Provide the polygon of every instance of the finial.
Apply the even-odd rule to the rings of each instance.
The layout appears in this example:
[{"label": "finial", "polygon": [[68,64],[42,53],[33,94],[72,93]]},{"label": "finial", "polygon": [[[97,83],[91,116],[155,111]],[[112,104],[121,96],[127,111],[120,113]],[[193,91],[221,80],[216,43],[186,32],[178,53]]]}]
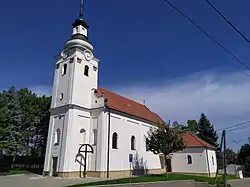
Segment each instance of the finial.
[{"label": "finial", "polygon": [[79,18],[82,19],[83,19],[83,14],[84,4],[84,0],[80,0],[80,7]]}]

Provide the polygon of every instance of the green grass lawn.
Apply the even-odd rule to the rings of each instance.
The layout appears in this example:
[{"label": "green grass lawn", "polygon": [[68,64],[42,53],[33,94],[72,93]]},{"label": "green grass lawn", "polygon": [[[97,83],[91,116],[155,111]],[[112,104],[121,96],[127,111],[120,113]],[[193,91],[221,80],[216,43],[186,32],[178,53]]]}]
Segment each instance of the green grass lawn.
[{"label": "green grass lawn", "polygon": [[[140,177],[133,177],[131,180],[132,183],[154,182],[161,181],[165,181],[184,180],[194,180],[198,182],[207,182],[211,184],[214,184],[215,178],[211,178],[202,176],[191,175],[179,174],[169,173],[167,178],[166,174],[156,175],[151,175]],[[125,178],[121,179],[117,179],[104,181],[94,182],[82,184],[72,185],[67,187],[74,187],[91,186],[102,185],[121,184],[130,183],[130,178]],[[230,175],[228,175],[228,180],[237,179],[237,177]],[[219,184],[222,180],[222,176],[219,176],[218,178],[218,182]]]},{"label": "green grass lawn", "polygon": [[0,176],[13,175],[24,174],[28,174],[32,173],[26,170],[9,170],[11,171],[4,172],[0,172]]},{"label": "green grass lawn", "polygon": [[30,172],[25,170],[9,170],[11,171],[7,173],[7,175],[11,175],[20,174],[30,174]]}]

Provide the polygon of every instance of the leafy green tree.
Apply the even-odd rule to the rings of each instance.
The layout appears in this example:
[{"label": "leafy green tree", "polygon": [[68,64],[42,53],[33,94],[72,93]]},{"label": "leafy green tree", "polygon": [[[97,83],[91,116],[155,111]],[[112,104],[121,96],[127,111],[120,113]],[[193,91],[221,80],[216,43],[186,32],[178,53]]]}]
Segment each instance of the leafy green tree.
[{"label": "leafy green tree", "polygon": [[174,122],[173,122],[172,126],[171,126],[173,130],[177,131],[175,132],[181,132],[179,133],[184,132],[185,132],[187,128],[186,126],[180,124],[176,121]]},{"label": "leafy green tree", "polygon": [[198,130],[197,127],[198,125],[196,120],[188,120],[187,123],[187,131],[192,133],[197,134]]},{"label": "leafy green tree", "polygon": [[202,113],[197,125],[197,132],[198,137],[215,147],[217,150],[219,147],[219,146],[217,142],[218,140],[218,136],[213,126],[207,118],[204,113]]},{"label": "leafy green tree", "polygon": [[18,155],[26,154],[27,150],[27,144],[23,135],[24,134],[26,130],[23,125],[22,122],[23,115],[21,110],[20,105],[18,93],[13,86],[8,91],[4,91],[2,94],[2,98],[5,102],[1,109],[3,112],[0,121],[3,121],[2,125],[3,129],[4,135],[1,140],[1,146],[5,153],[9,155],[13,156],[12,165],[14,164],[15,160]]},{"label": "leafy green tree", "polygon": [[44,156],[46,147],[47,135],[48,128],[49,122],[49,111],[51,100],[51,98],[45,96],[39,97],[34,93],[28,89],[24,88],[25,89],[16,90],[13,86],[8,90],[0,93],[0,154],[3,149],[5,153],[13,156],[13,163],[16,156],[22,154],[36,156]]},{"label": "leafy green tree", "polygon": [[8,122],[10,118],[10,114],[8,110],[7,103],[7,101],[5,99],[3,94],[1,92],[0,95],[0,153],[3,154],[4,148],[5,150],[8,146],[8,142],[9,130]]},{"label": "leafy green tree", "polygon": [[181,133],[182,131],[182,133],[189,132],[195,134],[197,134],[197,121],[195,120],[188,120],[187,123],[187,125],[182,125],[177,123],[179,122],[174,122],[172,126],[172,128],[176,131]]},{"label": "leafy green tree", "polygon": [[240,164],[250,166],[250,144],[245,144],[243,145],[242,145],[238,154],[238,160]]},{"label": "leafy green tree", "polygon": [[165,164],[166,174],[167,172],[167,156],[171,153],[172,153],[183,150],[185,147],[185,145],[182,137],[180,137],[176,131],[169,127],[169,125],[165,124],[159,124],[159,127],[155,129],[151,128],[147,135],[146,137],[145,135],[148,150],[154,153],[155,154],[164,154]]},{"label": "leafy green tree", "polygon": [[47,142],[48,129],[49,127],[50,113],[49,111],[51,103],[51,97],[50,97],[43,96],[38,98],[38,103],[40,111],[39,121],[38,128],[39,140],[37,141],[36,148],[37,150],[35,151],[39,152],[39,155],[43,157],[45,157],[46,146]]},{"label": "leafy green tree", "polygon": [[24,123],[27,130],[27,132],[25,135],[26,138],[30,148],[30,152],[31,156],[42,156],[42,151],[43,153],[46,146],[45,146],[47,139],[47,134],[49,122],[49,111],[51,102],[51,98],[49,97],[44,96],[40,97],[37,97],[37,95],[28,89],[27,88],[19,90],[22,111],[24,116],[23,119],[23,125]]},{"label": "leafy green tree", "polygon": [[227,164],[237,164],[237,154],[231,149],[227,149],[225,150],[226,156]]}]

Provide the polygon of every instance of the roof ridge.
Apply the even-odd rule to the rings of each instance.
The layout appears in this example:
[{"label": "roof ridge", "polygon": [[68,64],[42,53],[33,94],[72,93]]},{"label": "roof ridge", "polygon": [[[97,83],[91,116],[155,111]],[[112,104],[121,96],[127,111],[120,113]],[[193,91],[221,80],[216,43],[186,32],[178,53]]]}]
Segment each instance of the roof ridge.
[{"label": "roof ridge", "polygon": [[98,89],[98,95],[102,95],[108,99],[108,103],[107,101],[108,106],[115,110],[120,111],[127,114],[155,123],[161,122],[160,123],[164,122],[156,113],[152,112],[148,107],[137,101],[122,95],[116,93],[104,88],[98,86],[97,91]]},{"label": "roof ridge", "polygon": [[[214,146],[208,143],[209,143],[201,139],[202,139],[190,132],[188,133],[196,139],[197,141],[200,142],[204,147],[208,148],[208,146],[203,143],[203,142],[207,143],[208,145],[210,145],[211,147],[214,147]],[[202,141],[203,141],[203,142]]]},{"label": "roof ridge", "polygon": [[[101,87],[98,87],[109,92],[113,94],[124,98],[131,101],[136,103],[147,108],[147,107],[138,101],[135,100],[131,98],[126,97],[122,95],[116,93],[105,88]],[[148,109],[150,112],[155,113],[153,112],[152,111]]]}]

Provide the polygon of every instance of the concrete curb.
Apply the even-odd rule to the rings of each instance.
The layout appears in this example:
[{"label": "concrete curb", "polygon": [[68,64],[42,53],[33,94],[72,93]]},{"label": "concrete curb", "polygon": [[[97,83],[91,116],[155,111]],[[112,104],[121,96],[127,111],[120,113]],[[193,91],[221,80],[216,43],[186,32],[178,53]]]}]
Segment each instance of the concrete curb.
[{"label": "concrete curb", "polygon": [[[158,183],[156,184],[163,183],[169,183],[174,182],[172,183],[177,182],[195,182],[195,180],[173,180],[171,181],[164,181],[148,182],[132,183],[115,184],[99,185],[94,185],[97,187],[113,186],[122,186],[133,185],[137,185],[150,184],[154,184]],[[100,182],[102,181],[97,181]],[[203,182],[198,182],[201,183]],[[92,183],[91,181],[90,183]],[[86,182],[85,184],[87,184]]]}]

